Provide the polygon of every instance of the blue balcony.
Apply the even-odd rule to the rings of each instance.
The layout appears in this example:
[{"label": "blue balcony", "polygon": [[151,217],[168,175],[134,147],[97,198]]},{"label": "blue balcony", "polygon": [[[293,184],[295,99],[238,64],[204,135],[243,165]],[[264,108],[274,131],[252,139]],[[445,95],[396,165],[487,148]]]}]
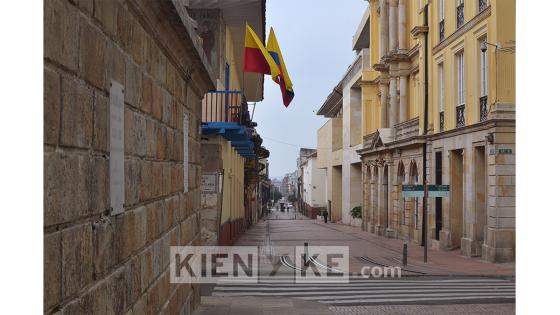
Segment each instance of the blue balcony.
[{"label": "blue balcony", "polygon": [[228,140],[238,153],[242,156],[248,158],[255,157],[254,143],[251,140],[251,132],[248,128],[251,124],[247,103],[244,96],[241,91],[213,91],[207,93],[202,102],[202,135],[218,135]]}]

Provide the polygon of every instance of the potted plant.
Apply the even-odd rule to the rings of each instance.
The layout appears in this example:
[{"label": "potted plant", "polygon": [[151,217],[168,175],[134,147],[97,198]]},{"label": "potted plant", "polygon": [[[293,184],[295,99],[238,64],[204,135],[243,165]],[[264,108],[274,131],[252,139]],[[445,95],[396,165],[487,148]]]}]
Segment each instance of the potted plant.
[{"label": "potted plant", "polygon": [[361,226],[362,220],[362,207],[360,206],[355,206],[355,207],[351,209],[350,214],[352,216],[352,220],[351,225],[354,226]]}]

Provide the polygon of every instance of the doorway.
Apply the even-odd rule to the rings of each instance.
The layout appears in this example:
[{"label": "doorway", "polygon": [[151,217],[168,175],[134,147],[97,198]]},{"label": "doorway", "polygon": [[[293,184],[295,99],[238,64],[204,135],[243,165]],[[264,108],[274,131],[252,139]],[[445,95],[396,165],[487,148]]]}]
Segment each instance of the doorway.
[{"label": "doorway", "polygon": [[450,230],[451,236],[449,245],[451,249],[460,248],[461,244],[461,239],[463,236],[463,217],[464,213],[463,208],[463,150],[452,150],[450,158],[450,172],[451,176],[450,195]]},{"label": "doorway", "polygon": [[[435,237],[438,241],[440,240],[439,233],[442,229],[442,206],[443,202],[442,197],[436,197],[435,219],[436,223]],[[442,178],[443,178],[442,152],[436,152],[435,165],[435,182],[437,186],[443,184]]]},{"label": "doorway", "polygon": [[482,244],[486,244],[487,216],[487,177],[486,154],[484,146],[475,147],[475,201],[476,212],[475,223],[475,229],[476,251],[477,255],[481,255],[482,249]]}]

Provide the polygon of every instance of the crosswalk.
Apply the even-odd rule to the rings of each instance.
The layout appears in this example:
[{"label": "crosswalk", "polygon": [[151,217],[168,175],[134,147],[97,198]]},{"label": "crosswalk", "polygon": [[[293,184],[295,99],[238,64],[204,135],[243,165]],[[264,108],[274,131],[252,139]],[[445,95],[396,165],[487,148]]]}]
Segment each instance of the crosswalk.
[{"label": "crosswalk", "polygon": [[421,277],[411,277],[396,279],[364,279],[360,277],[352,277],[349,283],[294,283],[293,278],[275,279],[265,279],[255,283],[242,283],[228,280],[220,281],[213,289],[212,296],[227,297],[244,296],[277,297],[287,297],[305,300],[309,300],[336,306],[396,304],[436,304],[497,302],[513,302],[515,298],[515,285],[513,281],[490,278],[443,278],[436,279]]}]

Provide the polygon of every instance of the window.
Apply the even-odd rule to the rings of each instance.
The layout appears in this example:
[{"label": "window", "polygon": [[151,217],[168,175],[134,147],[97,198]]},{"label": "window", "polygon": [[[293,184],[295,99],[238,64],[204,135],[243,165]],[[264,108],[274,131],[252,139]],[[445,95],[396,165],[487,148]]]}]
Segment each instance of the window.
[{"label": "window", "polygon": [[441,42],[445,37],[444,30],[444,0],[439,0],[439,38]]},{"label": "window", "polygon": [[440,116],[439,114],[440,120],[440,131],[444,131],[444,75],[443,62],[438,64],[439,84],[439,110]]},{"label": "window", "polygon": [[[487,55],[487,51],[485,50],[481,51],[480,60],[480,81],[481,85],[480,90],[480,96],[487,96],[488,94],[488,74]],[[487,40],[482,38],[481,43],[486,41]]]},{"label": "window", "polygon": [[464,71],[464,52],[462,51],[456,55],[457,63],[457,95],[456,118],[456,127],[461,127],[465,126],[465,118],[464,114],[465,110],[465,94]]},{"label": "window", "polygon": [[[479,107],[480,121],[486,121],[488,112],[487,102],[488,98],[488,68],[487,51],[482,51],[481,49],[480,56],[480,100]],[[479,47],[480,47],[482,43],[486,41],[486,38],[482,38],[479,42],[480,42]]]},{"label": "window", "polygon": [[458,4],[456,10],[457,10],[457,14],[456,18],[457,22],[457,28],[460,28],[464,23],[464,0],[458,0]]},{"label": "window", "polygon": [[478,1],[479,5],[479,12],[484,10],[487,6],[487,0],[480,0]]},{"label": "window", "polygon": [[457,106],[464,105],[465,103],[464,79],[464,52],[462,51],[456,55],[457,65]]}]

